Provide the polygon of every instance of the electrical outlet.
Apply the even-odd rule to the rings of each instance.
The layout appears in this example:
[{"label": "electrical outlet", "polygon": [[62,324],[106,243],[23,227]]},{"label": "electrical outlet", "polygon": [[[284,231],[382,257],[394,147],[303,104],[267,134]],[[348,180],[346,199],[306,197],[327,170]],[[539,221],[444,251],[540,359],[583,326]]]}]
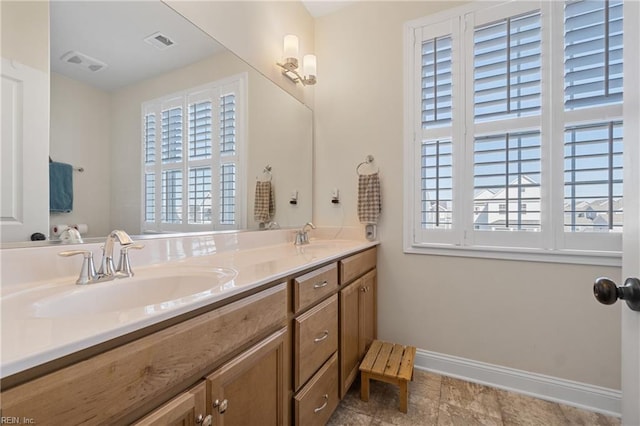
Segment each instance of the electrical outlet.
[{"label": "electrical outlet", "polygon": [[331,192],[331,203],[335,204],[339,204],[340,200],[339,199],[339,190],[336,188],[334,188]]}]

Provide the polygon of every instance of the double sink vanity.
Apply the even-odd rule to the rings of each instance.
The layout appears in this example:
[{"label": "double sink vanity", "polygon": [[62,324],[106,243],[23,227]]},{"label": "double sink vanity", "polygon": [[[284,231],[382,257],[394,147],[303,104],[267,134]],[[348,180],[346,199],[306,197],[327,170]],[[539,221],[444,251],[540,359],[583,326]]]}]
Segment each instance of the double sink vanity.
[{"label": "double sink vanity", "polygon": [[[75,285],[81,259],[60,258],[61,246],[3,250],[2,311],[2,416],[30,420],[39,424],[192,424],[324,425],[357,376],[359,363],[376,334],[376,242],[322,234],[320,229],[309,244],[294,245],[292,230],[278,230],[174,237],[144,240],[145,248],[130,254],[135,276],[85,285]],[[98,244],[80,246],[98,251]]]}]

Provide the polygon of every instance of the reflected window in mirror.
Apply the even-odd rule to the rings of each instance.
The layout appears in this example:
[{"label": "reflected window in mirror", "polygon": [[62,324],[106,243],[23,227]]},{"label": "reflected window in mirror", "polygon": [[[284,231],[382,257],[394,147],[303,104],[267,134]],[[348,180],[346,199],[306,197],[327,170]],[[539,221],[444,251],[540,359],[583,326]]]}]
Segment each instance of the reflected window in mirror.
[{"label": "reflected window in mirror", "polygon": [[241,169],[240,155],[245,151],[246,143],[243,133],[236,131],[246,119],[241,112],[246,111],[246,74],[240,74],[225,79],[144,102],[142,106],[142,135],[143,165],[142,230],[147,233],[207,230],[238,229],[242,221],[240,204],[246,197],[240,190],[244,174]]}]

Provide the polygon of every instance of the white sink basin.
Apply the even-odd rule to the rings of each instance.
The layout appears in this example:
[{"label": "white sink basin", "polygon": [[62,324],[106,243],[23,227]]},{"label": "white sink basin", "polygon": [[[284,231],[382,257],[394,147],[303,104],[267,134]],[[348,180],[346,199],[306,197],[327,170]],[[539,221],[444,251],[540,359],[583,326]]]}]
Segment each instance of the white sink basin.
[{"label": "white sink basin", "polygon": [[64,291],[44,297],[33,302],[30,317],[42,318],[79,317],[85,318],[92,315],[126,311],[138,308],[143,309],[148,313],[161,311],[218,293],[232,284],[237,273],[233,269],[223,268],[181,268],[179,269],[155,270],[148,274],[94,284],[69,287]]}]

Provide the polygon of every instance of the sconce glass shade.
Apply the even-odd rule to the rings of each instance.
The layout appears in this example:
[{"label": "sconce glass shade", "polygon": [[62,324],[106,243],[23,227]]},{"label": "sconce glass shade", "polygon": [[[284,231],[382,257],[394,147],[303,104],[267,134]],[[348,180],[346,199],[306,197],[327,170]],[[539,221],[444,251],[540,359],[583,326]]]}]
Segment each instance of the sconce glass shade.
[{"label": "sconce glass shade", "polygon": [[311,54],[308,54],[303,57],[303,75],[308,78],[312,77],[316,77],[317,69],[317,60],[315,55]]},{"label": "sconce glass shade", "polygon": [[298,56],[299,44],[298,36],[290,34],[284,37],[284,45],[283,49],[285,61],[290,58],[296,58],[296,60]]}]

